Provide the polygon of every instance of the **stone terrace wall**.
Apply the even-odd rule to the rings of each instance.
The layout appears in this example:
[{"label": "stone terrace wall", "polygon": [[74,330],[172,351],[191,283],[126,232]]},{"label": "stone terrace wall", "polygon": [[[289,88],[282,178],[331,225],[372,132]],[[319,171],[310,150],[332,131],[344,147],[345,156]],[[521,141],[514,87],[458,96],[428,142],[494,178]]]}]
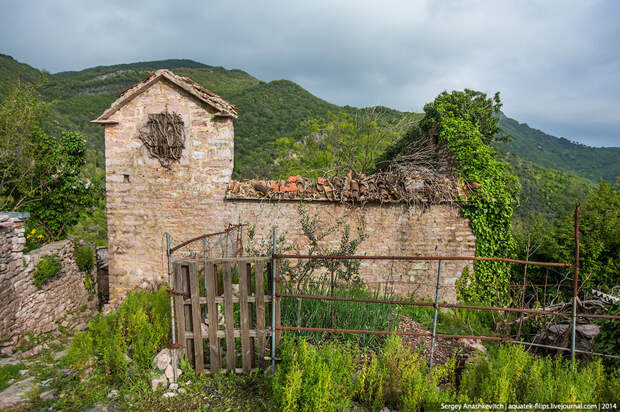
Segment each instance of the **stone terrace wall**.
[{"label": "stone terrace wall", "polygon": [[[86,327],[85,319],[97,313],[97,304],[96,293],[91,298],[84,286],[85,274],[76,266],[73,255],[73,243],[71,239],[55,242],[25,254],[22,252],[25,242],[23,221],[9,218],[5,215],[0,215],[0,326],[1,346],[13,347],[29,332],[35,335],[56,331],[59,326],[82,329]],[[63,264],[61,274],[45,283],[40,289],[33,285],[32,278],[35,267],[41,258],[56,253]],[[95,268],[91,276],[96,279]]]}]

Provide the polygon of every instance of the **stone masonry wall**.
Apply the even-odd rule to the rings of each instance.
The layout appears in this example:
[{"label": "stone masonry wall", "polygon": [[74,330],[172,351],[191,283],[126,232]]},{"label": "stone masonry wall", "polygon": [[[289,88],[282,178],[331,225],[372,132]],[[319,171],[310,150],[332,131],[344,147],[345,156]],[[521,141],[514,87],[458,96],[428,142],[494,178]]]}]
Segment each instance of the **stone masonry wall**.
[{"label": "stone masonry wall", "polygon": [[[128,292],[146,282],[167,282],[167,264],[165,256],[163,233],[169,232],[175,241],[182,241],[206,233],[221,231],[230,223],[247,223],[255,226],[258,238],[269,236],[274,225],[292,241],[302,242],[297,205],[293,202],[226,200],[225,194],[233,169],[234,136],[232,119],[216,117],[212,108],[165,80],[160,80],[137,96],[110,117],[111,124],[105,124],[107,202],[110,292],[110,303],[115,306]],[[311,214],[317,213],[327,225],[342,216],[354,229],[362,220],[370,237],[359,248],[359,254],[430,255],[474,255],[475,241],[467,220],[461,216],[458,208],[445,205],[432,205],[425,209],[400,205],[367,205],[363,207],[352,207],[326,202],[310,202],[307,208]],[[148,154],[138,137],[139,130],[147,122],[149,113],[159,113],[166,109],[181,115],[185,125],[186,141],[181,160],[167,170]],[[389,282],[399,294],[414,293],[426,297],[434,296],[434,287],[414,285],[410,282],[436,282],[437,262],[391,262],[367,261],[362,264],[361,275],[372,287]],[[455,301],[454,284],[467,262],[444,262],[442,300]],[[334,236],[327,241],[336,242],[339,238]]]},{"label": "stone masonry wall", "polygon": [[[9,218],[5,215],[0,215],[0,337],[0,346],[9,347],[15,346],[21,338],[30,332],[35,335],[56,331],[60,327],[81,329],[86,326],[84,319],[97,312],[96,292],[91,298],[84,286],[85,274],[76,266],[73,255],[73,241],[69,239],[52,243],[28,253],[22,253],[25,242],[23,221]],[[35,268],[40,258],[57,253],[63,265],[61,274],[49,280],[39,289],[32,282]],[[96,278],[95,269],[93,269],[92,277]]]}]

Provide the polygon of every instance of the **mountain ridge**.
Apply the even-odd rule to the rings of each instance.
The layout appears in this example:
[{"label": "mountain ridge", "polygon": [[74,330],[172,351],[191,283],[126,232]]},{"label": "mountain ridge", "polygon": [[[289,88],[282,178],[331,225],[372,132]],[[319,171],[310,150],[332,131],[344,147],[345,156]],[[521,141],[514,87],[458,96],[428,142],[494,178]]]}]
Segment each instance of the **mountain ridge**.
[{"label": "mountain ridge", "polygon": [[[265,82],[241,70],[209,65],[187,59],[175,59],[121,64],[109,66],[97,66],[78,71],[71,71],[48,74],[5,55],[0,55],[0,81],[7,86],[12,77],[22,77],[23,81],[35,82],[47,77],[47,82],[41,89],[42,96],[51,103],[53,126],[58,129],[69,128],[80,130],[88,136],[90,147],[103,151],[103,132],[101,128],[90,123],[116,99],[121,91],[139,81],[151,71],[165,67],[173,70],[180,75],[189,77],[239,107],[240,118],[235,121],[235,177],[269,177],[269,170],[273,160],[269,150],[269,143],[282,136],[295,136],[299,123],[307,118],[325,116],[329,112],[345,112],[353,114],[365,109],[348,106],[339,106],[313,95],[297,83],[284,79]],[[513,138],[510,142],[498,144],[498,151],[506,155],[517,170],[543,170],[516,164],[514,155],[534,164],[547,168],[555,169],[593,181],[603,179],[613,182],[620,173],[620,148],[594,148],[552,136],[502,114],[499,125]],[[396,119],[408,113],[385,107],[381,110],[386,119]]]}]

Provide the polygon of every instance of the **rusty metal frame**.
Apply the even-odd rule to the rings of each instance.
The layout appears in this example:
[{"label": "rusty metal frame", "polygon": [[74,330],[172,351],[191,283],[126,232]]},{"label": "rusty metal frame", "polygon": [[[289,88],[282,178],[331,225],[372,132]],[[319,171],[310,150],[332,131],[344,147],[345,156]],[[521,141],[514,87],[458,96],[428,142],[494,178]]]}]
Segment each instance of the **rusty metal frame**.
[{"label": "rusty metal frame", "polygon": [[[353,255],[347,256],[321,255],[277,254],[275,248],[272,257],[274,268],[277,260],[286,259],[355,260],[390,260],[413,261],[438,261],[439,266],[436,287],[435,303],[398,300],[369,299],[285,293],[274,293],[274,300],[281,298],[291,298],[330,301],[334,301],[421,306],[434,308],[433,333],[415,333],[369,330],[355,330],[332,328],[297,327],[276,325],[274,330],[318,332],[373,334],[377,335],[426,336],[431,336],[431,357],[428,363],[432,366],[432,356],[435,338],[458,339],[463,338],[515,343],[525,345],[572,352],[570,357],[574,363],[576,353],[581,353],[620,359],[620,356],[580,350],[575,348],[576,328],[576,321],[578,317],[585,318],[608,319],[619,320],[620,316],[613,315],[577,314],[579,263],[579,226],[580,208],[577,204],[574,215],[575,245],[575,254],[574,263],[532,261],[493,257],[451,256],[393,256],[385,255],[373,256]],[[524,286],[539,287],[556,286],[573,288],[573,298],[572,313],[555,312],[541,309],[532,309],[439,303],[438,299],[441,280],[441,262],[445,261],[495,261],[547,267],[565,267],[572,268],[574,272],[572,285],[556,284],[546,284],[541,285],[529,284],[508,286]],[[571,344],[570,348],[521,341],[506,337],[497,337],[489,336],[441,334],[436,334],[437,318],[437,312],[439,307],[444,308],[483,310],[503,312],[524,313],[545,316],[555,316],[571,318]],[[283,282],[281,278],[275,281]]]}]

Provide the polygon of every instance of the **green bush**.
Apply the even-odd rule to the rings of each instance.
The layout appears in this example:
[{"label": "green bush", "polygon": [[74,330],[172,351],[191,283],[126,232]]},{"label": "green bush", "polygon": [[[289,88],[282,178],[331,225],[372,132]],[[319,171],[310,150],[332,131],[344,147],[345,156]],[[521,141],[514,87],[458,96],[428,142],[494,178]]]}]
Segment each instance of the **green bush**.
[{"label": "green bush", "polygon": [[74,248],[74,256],[76,264],[81,271],[88,273],[90,273],[94,267],[95,263],[94,253],[91,246],[87,244],[79,245],[76,244]]},{"label": "green bush", "polygon": [[131,358],[131,366],[134,372],[144,371],[151,368],[153,358],[160,350],[169,345],[170,337],[170,313],[169,302],[166,288],[162,287],[158,292],[136,291],[131,293],[114,313],[106,316],[99,314],[89,323],[89,329],[77,335],[72,342],[66,357],[68,365],[79,368],[93,363],[107,375],[116,380],[122,380],[126,377],[130,364],[127,357]]},{"label": "green bush", "polygon": [[60,274],[62,268],[62,264],[58,255],[57,254],[53,254],[48,256],[42,257],[38,263],[33,274],[33,283],[37,288],[41,288],[48,280]]},{"label": "green bush", "polygon": [[308,343],[302,338],[296,340],[290,337],[285,337],[280,347],[282,360],[272,380],[274,401],[279,410],[286,411],[319,411],[346,410],[350,404],[353,394],[352,376],[355,370],[354,356],[357,352],[349,347],[345,350],[339,345],[331,343],[318,347]]},{"label": "green bush", "polygon": [[521,345],[503,345],[490,350],[487,359],[481,357],[467,367],[462,376],[459,393],[471,399],[500,403],[505,402],[519,403],[540,402],[573,403],[577,402],[592,403],[611,399],[604,399],[608,390],[603,367],[600,359],[586,364],[578,364],[573,367],[570,363],[559,358],[555,360],[548,357],[543,359],[531,356]]},{"label": "green bush", "polygon": [[[618,322],[620,321],[613,319],[602,319],[597,322],[600,326],[600,334],[596,337],[595,341],[597,349],[600,352],[608,354],[616,354],[620,353],[620,328]],[[607,314],[610,315],[620,316],[620,303],[614,303],[611,307]],[[620,366],[620,360],[608,358],[606,360],[611,365]]]}]

